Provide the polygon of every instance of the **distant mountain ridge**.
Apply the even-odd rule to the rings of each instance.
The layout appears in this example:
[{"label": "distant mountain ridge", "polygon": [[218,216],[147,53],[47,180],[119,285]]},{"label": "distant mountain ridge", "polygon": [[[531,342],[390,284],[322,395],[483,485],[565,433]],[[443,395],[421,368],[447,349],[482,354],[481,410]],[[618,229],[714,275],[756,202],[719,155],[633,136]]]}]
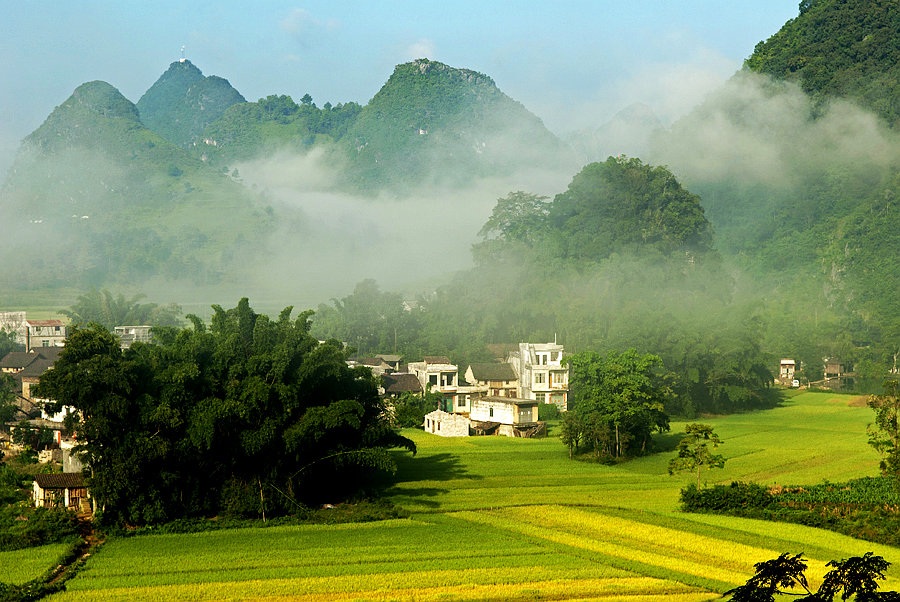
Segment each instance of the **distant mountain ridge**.
[{"label": "distant mountain ridge", "polygon": [[167,70],[145,93],[137,103],[137,109],[144,124],[174,144],[186,148],[195,142],[207,125],[219,118],[231,105],[246,102],[245,98],[223,78],[215,76],[204,77],[201,71],[188,60],[182,59],[171,64]]},{"label": "distant mountain ridge", "polygon": [[[0,193],[0,219],[8,233],[3,254],[16,254],[17,260],[4,262],[9,273],[26,286],[68,285],[73,286],[97,286],[109,282],[133,281],[161,275],[171,279],[190,278],[217,280],[233,265],[235,242],[252,240],[265,221],[252,194],[226,176],[193,157],[141,123],[137,107],[107,82],[95,81],[80,85],[23,143]],[[39,241],[40,252],[22,255],[21,249]]]}]

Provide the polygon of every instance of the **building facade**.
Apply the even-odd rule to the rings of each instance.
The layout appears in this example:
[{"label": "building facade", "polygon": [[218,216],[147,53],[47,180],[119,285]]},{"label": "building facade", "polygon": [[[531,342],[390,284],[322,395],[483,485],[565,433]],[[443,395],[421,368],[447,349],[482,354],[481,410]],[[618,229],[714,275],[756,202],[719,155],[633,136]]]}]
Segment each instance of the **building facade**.
[{"label": "building facade", "polygon": [[449,358],[442,356],[426,356],[422,362],[412,362],[408,364],[408,371],[418,378],[423,390],[440,394],[442,398],[440,409],[449,413],[469,411],[467,407],[461,406],[458,393],[458,367],[450,363]]},{"label": "building facade", "polygon": [[562,345],[555,343],[520,343],[518,351],[509,353],[508,363],[514,368],[518,377],[517,398],[530,399],[542,403],[554,403],[562,410],[566,410],[568,401],[569,369],[563,363],[564,349]]}]

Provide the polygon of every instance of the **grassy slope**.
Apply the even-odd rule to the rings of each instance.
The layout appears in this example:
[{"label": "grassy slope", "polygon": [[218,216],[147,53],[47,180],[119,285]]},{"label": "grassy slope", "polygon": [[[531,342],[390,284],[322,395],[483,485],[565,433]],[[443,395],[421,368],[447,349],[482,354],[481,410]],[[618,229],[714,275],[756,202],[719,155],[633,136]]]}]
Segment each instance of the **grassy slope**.
[{"label": "grassy slope", "polygon": [[[182,535],[162,535],[110,541],[56,600],[153,599],[270,599],[347,600],[351,599],[406,600],[609,599],[709,600],[749,576],[753,564],[785,550],[809,555],[814,578],[824,573],[824,562],[872,550],[892,561],[889,588],[900,587],[900,551],[805,527],[723,517],[686,515],[676,512],[678,491],[690,476],[668,477],[665,467],[671,452],[611,467],[569,461],[558,439],[530,440],[495,438],[445,439],[412,430],[420,449],[417,458],[401,460],[401,480],[389,493],[395,501],[415,512],[411,519],[359,525],[283,527]],[[869,409],[849,406],[850,397],[805,393],[773,411],[710,419],[726,443],[720,450],[730,459],[725,470],[707,474],[711,482],[751,477],[766,482],[795,483],[845,479],[872,473],[877,459],[864,443]],[[678,434],[663,437],[660,443],[672,449]]]}]

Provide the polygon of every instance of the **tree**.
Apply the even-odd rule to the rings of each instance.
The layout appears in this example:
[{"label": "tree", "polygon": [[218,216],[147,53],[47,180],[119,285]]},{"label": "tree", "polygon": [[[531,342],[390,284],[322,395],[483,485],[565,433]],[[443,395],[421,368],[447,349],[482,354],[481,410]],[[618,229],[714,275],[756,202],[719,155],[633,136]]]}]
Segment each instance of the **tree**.
[{"label": "tree", "polygon": [[[755,564],[756,573],[743,585],[726,592],[732,602],[774,602],[776,595],[804,596],[796,600],[812,602],[831,602],[840,593],[840,600],[846,600],[855,594],[857,601],[900,600],[898,592],[876,592],[879,586],[878,581],[885,579],[884,572],[890,565],[883,557],[874,555],[870,552],[861,557],[853,557],[839,561],[830,561],[827,566],[833,567],[825,576],[822,583],[815,593],[811,590],[805,575],[807,564],[801,553],[793,556],[783,552],[778,558]],[[798,594],[791,590],[802,589],[808,595]]]},{"label": "tree", "polygon": [[320,343],[309,334],[311,310],[292,320],[289,306],[274,320],[254,312],[245,298],[232,310],[215,305],[209,326],[191,315],[192,328],[163,330],[157,343],[121,349],[116,338],[101,326],[75,327],[54,366],[41,377],[38,394],[78,410],[77,434],[91,471],[90,482],[95,499],[105,506],[104,518],[117,523],[142,524],[228,512],[266,514],[291,511],[303,503],[326,501],[360,492],[373,474],[389,473],[396,468],[388,449],[397,446],[413,451],[414,443],[398,434],[387,421],[371,370],[347,366],[347,354],[338,340]]},{"label": "tree", "polygon": [[547,225],[546,219],[549,211],[548,197],[518,191],[509,193],[506,197],[498,199],[490,217],[479,231],[479,235],[485,238],[496,236],[507,242],[516,241],[527,243],[533,243],[543,232]]},{"label": "tree", "polygon": [[668,471],[671,476],[675,472],[696,470],[698,490],[701,486],[701,470],[704,466],[708,470],[715,468],[722,468],[726,461],[724,456],[713,453],[722,443],[711,425],[692,423],[686,427],[686,436],[678,444],[676,457],[671,459],[668,465]]},{"label": "tree", "polygon": [[140,293],[128,299],[120,293],[114,296],[109,290],[92,289],[78,297],[77,301],[67,310],[61,310],[61,313],[69,318],[73,324],[82,324],[97,323],[112,331],[115,326],[130,325],[148,325],[162,327],[175,327],[181,325],[182,308],[175,304],[161,306],[155,303],[139,303],[146,296]]},{"label": "tree", "polygon": [[881,454],[880,468],[884,474],[900,479],[900,383],[895,380],[887,380],[883,386],[885,392],[881,395],[873,395],[868,398],[867,404],[875,413],[875,423],[868,426],[869,444]]},{"label": "tree", "polygon": [[657,372],[661,362],[660,357],[650,354],[641,354],[632,348],[620,354],[611,351],[605,358],[594,352],[584,352],[565,358],[571,368],[570,399],[582,424],[582,438],[590,443],[598,454],[601,448],[617,458],[647,451],[652,433],[668,430],[668,418],[663,410],[663,403],[668,393]]}]

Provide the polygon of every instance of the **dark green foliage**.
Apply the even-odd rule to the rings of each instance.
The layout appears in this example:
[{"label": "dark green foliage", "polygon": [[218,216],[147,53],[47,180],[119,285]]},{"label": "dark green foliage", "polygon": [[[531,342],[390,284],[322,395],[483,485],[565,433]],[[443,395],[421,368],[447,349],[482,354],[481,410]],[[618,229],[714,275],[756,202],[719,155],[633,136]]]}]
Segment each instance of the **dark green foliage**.
[{"label": "dark green foliage", "polygon": [[174,303],[164,306],[153,303],[139,303],[146,296],[141,293],[128,299],[122,294],[114,295],[106,289],[101,290],[93,289],[79,296],[76,302],[67,310],[61,310],[60,313],[68,317],[73,324],[97,323],[112,331],[116,326],[135,325],[146,325],[160,327],[175,327],[181,325],[182,308]]},{"label": "dark green foliage", "polygon": [[718,485],[700,490],[692,484],[681,491],[682,510],[694,512],[707,512],[767,520],[797,523],[827,529],[855,537],[889,545],[900,545],[900,507],[896,504],[900,496],[900,490],[894,480],[882,477],[860,479],[841,484],[826,483],[814,486],[785,488],[769,488],[753,483],[733,482],[730,486]]},{"label": "dark green foliage", "polygon": [[400,428],[423,428],[425,415],[437,409],[443,398],[441,394],[429,392],[422,395],[410,393],[405,393],[392,402],[393,410],[393,423]]},{"label": "dark green foliage", "polygon": [[900,75],[900,9],[895,2],[874,0],[807,0],[800,3],[800,16],[785,23],[781,30],[764,42],[760,42],[745,63],[746,68],[778,77],[798,81],[805,91],[820,100],[836,97],[852,98],[892,123],[896,122],[900,114],[898,79]]},{"label": "dark green foliage", "polygon": [[556,196],[549,212],[549,220],[567,257],[594,261],[607,257],[612,253],[640,249],[655,249],[666,256],[676,252],[701,253],[711,250],[711,230],[697,196],[682,188],[672,173],[665,168],[646,165],[636,158],[610,157],[603,163],[591,163],[575,176],[566,191]]},{"label": "dark green foliage", "polygon": [[[571,441],[593,450],[596,458],[632,456],[652,451],[651,433],[668,431],[668,417],[663,410],[663,401],[669,393],[659,377],[661,366],[659,357],[648,354],[640,354],[631,349],[619,354],[610,352],[605,358],[594,352],[584,352],[565,358],[571,368],[569,411],[575,418],[564,423],[564,442],[571,446]],[[577,436],[571,431],[580,426]]]},{"label": "dark green foliage", "polygon": [[209,329],[193,316],[194,328],[171,332],[157,345],[144,345],[121,351],[115,337],[98,325],[75,329],[57,363],[40,379],[41,394],[77,409],[82,419],[77,431],[92,470],[90,479],[92,494],[105,506],[104,519],[113,523],[141,524],[165,522],[179,517],[212,515],[227,509],[241,515],[252,513],[263,516],[289,512],[304,504],[345,498],[373,485],[370,477],[394,470],[387,447],[415,448],[386,424],[375,381],[369,370],[348,368],[345,353],[337,343],[319,344],[308,332],[310,311],[290,320],[291,307],[284,310],[276,321],[254,312],[245,299],[228,311],[216,305]]},{"label": "dark green foliage", "polygon": [[706,512],[727,514],[740,509],[757,508],[768,508],[775,504],[766,487],[755,483],[733,482],[729,485],[716,485],[702,489],[692,483],[681,491],[682,510],[692,512]]},{"label": "dark green foliage", "polygon": [[214,76],[204,77],[201,71],[189,61],[185,60],[172,63],[167,70],[140,99],[136,106],[142,122],[149,128],[176,145],[185,148],[194,143],[207,125],[217,119],[232,105],[245,102],[244,97],[233,88],[226,79]]},{"label": "dark green foliage", "polygon": [[556,420],[562,417],[562,413],[557,405],[552,403],[543,403],[538,405],[538,420],[541,421]]},{"label": "dark green foliage", "polygon": [[79,533],[77,520],[74,511],[61,508],[36,508],[27,503],[0,505],[0,551],[8,551],[66,541],[75,538]]},{"label": "dark green foliage", "polygon": [[[877,592],[880,581],[885,579],[884,571],[891,565],[884,558],[868,552],[863,557],[853,557],[839,561],[830,561],[827,566],[833,568],[825,574],[823,582],[815,592],[810,589],[805,574],[807,564],[801,554],[792,555],[783,552],[778,558],[755,564],[756,573],[743,585],[726,592],[734,602],[774,602],[777,596],[785,594],[804,596],[800,600],[811,602],[832,602],[839,593],[841,601],[855,596],[859,601],[894,600],[900,598],[898,592]],[[795,591],[802,588],[806,595]]]},{"label": "dark green foliage", "polygon": [[350,345],[362,356],[378,353],[397,353],[401,349],[412,358],[411,347],[419,334],[419,312],[404,306],[403,299],[398,293],[382,292],[374,280],[368,279],[357,284],[352,294],[340,299],[332,299],[331,305],[319,304],[312,332],[316,337],[337,339]]},{"label": "dark green foliage", "polygon": [[318,109],[313,103],[296,104],[288,95],[271,95],[254,103],[240,103],[232,106],[206,128],[197,148],[213,165],[229,165],[236,161],[260,158],[281,151],[304,152],[315,146],[330,147],[333,141],[341,140],[362,109],[357,103],[351,102]]}]

